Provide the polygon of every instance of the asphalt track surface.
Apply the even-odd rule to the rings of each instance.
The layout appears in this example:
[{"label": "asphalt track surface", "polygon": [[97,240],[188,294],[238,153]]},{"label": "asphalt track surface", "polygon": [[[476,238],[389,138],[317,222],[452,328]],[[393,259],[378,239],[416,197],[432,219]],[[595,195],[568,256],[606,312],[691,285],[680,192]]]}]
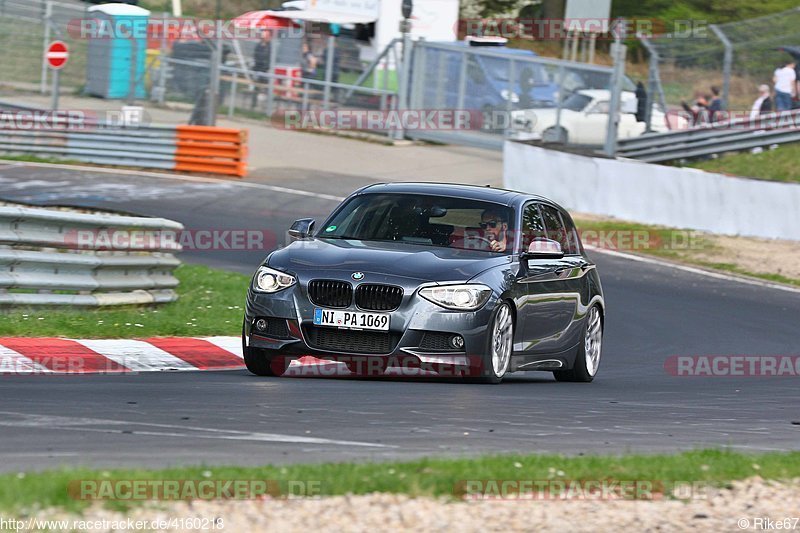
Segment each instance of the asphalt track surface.
[{"label": "asphalt track surface", "polygon": [[[556,383],[547,373],[516,374],[497,387],[431,379],[257,378],[243,371],[83,376],[0,376],[0,471],[11,471],[69,465],[122,466],[158,466],[184,464],[238,464],[405,459],[414,457],[509,452],[607,453],[671,451],[701,447],[728,447],[743,451],[800,450],[800,397],[797,377],[674,377],[665,370],[665,361],[672,355],[798,355],[800,293],[747,284],[604,254],[595,254],[609,306],[600,376],[591,384]],[[329,198],[280,190],[291,187],[291,175],[265,185],[244,186],[233,182],[204,183],[99,172],[0,164],[0,198],[36,204],[89,206],[178,219],[190,229],[263,229],[280,239],[292,220],[304,216],[323,217],[360,180],[346,176],[303,176],[304,190],[329,194]],[[251,273],[268,250],[218,252],[193,251],[183,254],[184,260]]]}]

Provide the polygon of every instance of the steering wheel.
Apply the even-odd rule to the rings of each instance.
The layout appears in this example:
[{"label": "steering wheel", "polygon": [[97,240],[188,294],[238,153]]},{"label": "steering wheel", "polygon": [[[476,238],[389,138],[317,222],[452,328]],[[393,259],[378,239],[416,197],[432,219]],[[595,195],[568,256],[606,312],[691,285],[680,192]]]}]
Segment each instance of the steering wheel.
[{"label": "steering wheel", "polygon": [[[485,237],[479,236],[472,236],[468,237],[462,237],[454,241],[451,245],[451,247],[456,248],[468,250],[479,249],[483,249],[492,250],[491,245],[493,241]],[[471,244],[477,241],[481,242],[485,245],[477,248],[473,246],[468,247],[467,245],[468,241]]]}]

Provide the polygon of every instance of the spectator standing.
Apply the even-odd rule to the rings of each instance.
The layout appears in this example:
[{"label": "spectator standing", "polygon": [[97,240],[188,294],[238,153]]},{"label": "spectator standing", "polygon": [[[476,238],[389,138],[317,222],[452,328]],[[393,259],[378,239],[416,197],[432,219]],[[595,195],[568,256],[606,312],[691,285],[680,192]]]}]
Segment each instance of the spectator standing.
[{"label": "spectator standing", "polygon": [[717,121],[722,119],[723,104],[720,95],[720,89],[716,85],[711,87],[712,96],[708,106],[709,118],[710,122],[713,123]]},{"label": "spectator standing", "polygon": [[636,118],[637,122],[645,122],[646,118],[647,110],[647,105],[648,101],[647,96],[647,92],[643,83],[639,81],[636,86],[635,94],[637,99],[637,105]]},{"label": "spectator standing", "polygon": [[312,53],[308,42],[303,42],[302,47],[302,78],[313,79],[316,75],[316,71],[318,63],[318,58]]},{"label": "spectator standing", "polygon": [[770,87],[765,84],[759,85],[759,98],[756,99],[752,107],[750,115],[750,119],[753,120],[759,116],[768,113],[772,111],[772,102],[770,92]]},{"label": "spectator standing", "polygon": [[796,63],[793,61],[788,61],[784,67],[780,68],[775,71],[773,80],[775,89],[775,102],[777,112],[792,110],[792,100],[796,93],[796,84],[797,80],[796,71]]},{"label": "spectator standing", "polygon": [[[272,34],[270,30],[265,30],[262,35],[262,40],[258,42],[254,50],[253,56],[254,64],[253,62],[254,80],[263,84],[267,79],[263,74],[270,70],[271,48],[271,40]],[[252,107],[255,108],[258,103],[258,97],[260,93],[257,87],[253,92],[252,99]]]}]

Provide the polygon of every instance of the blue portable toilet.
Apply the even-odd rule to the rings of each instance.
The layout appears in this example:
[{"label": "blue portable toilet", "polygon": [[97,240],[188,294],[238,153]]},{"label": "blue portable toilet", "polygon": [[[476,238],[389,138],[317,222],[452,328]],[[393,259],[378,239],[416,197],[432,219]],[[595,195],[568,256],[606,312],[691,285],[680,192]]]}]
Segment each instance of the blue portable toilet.
[{"label": "blue portable toilet", "polygon": [[[147,27],[150,11],[137,6],[120,3],[111,3],[89,7],[89,17],[96,22],[93,34],[88,41],[87,64],[86,93],[92,95],[110,99],[127,99],[134,88],[136,99],[146,98],[145,78],[147,43]],[[134,74],[134,83],[130,80]]]}]

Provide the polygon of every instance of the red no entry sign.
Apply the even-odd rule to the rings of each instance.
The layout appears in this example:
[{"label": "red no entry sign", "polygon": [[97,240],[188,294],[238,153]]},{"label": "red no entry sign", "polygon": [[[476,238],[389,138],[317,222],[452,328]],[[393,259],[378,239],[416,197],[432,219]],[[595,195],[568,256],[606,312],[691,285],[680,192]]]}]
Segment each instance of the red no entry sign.
[{"label": "red no entry sign", "polygon": [[61,41],[54,41],[49,45],[45,54],[45,58],[50,68],[55,69],[60,69],[64,67],[67,62],[69,55],[67,45]]}]

